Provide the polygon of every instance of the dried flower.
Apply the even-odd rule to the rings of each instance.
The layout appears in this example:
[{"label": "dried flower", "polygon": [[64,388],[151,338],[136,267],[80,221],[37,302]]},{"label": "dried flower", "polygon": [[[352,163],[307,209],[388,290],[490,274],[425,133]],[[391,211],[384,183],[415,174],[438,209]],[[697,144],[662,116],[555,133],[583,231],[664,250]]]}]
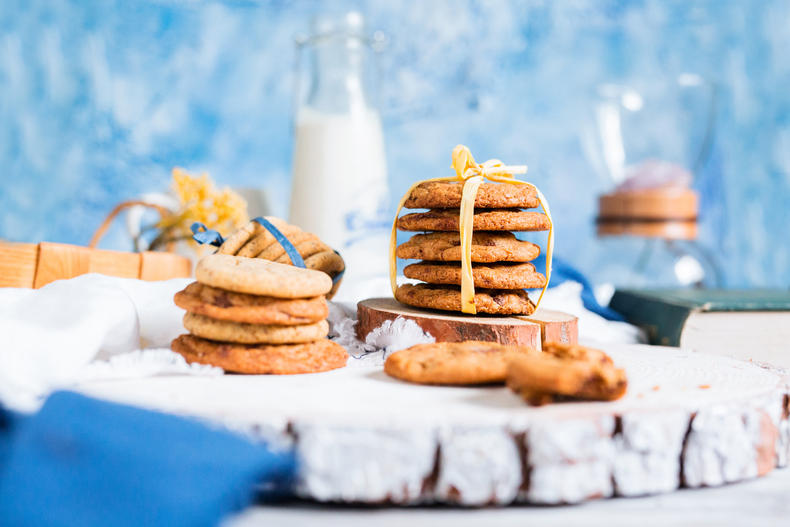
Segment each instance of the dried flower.
[{"label": "dried flower", "polygon": [[229,188],[217,189],[206,173],[196,176],[191,175],[183,169],[177,167],[172,169],[173,181],[172,188],[179,202],[179,209],[171,214],[164,217],[155,225],[160,232],[150,245],[150,249],[179,240],[188,240],[193,244],[190,227],[195,222],[204,223],[208,229],[229,233],[245,224],[248,220],[246,200]]}]

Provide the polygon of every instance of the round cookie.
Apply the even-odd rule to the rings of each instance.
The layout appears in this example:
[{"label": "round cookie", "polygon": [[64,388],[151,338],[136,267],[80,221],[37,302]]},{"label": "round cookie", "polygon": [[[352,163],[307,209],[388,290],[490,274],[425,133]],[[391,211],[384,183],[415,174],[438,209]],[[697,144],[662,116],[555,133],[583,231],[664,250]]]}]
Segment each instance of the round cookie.
[{"label": "round cookie", "polygon": [[345,267],[344,262],[340,255],[331,250],[326,250],[313,255],[305,259],[305,265],[310,269],[319,270],[328,274],[331,276],[343,271]]},{"label": "round cookie", "polygon": [[[304,237],[300,237],[291,240],[296,250],[305,260],[311,256],[320,252],[327,251],[331,251],[331,249],[313,234],[304,233],[308,235]],[[276,246],[271,246],[264,250],[258,257],[267,259],[281,263],[291,263],[291,259],[282,246],[276,243]]]},{"label": "round cookie", "polygon": [[[475,208],[533,208],[539,205],[535,190],[531,185],[512,184],[482,183],[479,188],[475,198]],[[444,182],[435,181],[422,183],[413,189],[409,197],[404,204],[405,209],[459,208],[461,203],[463,188],[463,183],[450,181]]]},{"label": "round cookie", "polygon": [[[395,293],[396,300],[405,304],[422,308],[461,312],[461,291],[459,286],[449,285],[419,284],[405,284],[398,287]],[[530,300],[526,292],[522,290],[490,290],[482,289],[475,291],[474,303],[478,313],[501,315],[529,315],[534,312],[535,306]]]},{"label": "round cookie", "polygon": [[215,319],[255,324],[299,325],[312,323],[325,319],[328,315],[328,304],[323,296],[301,299],[283,299],[233,292],[211,287],[194,281],[175,295],[174,300],[177,305],[187,311]]},{"label": "round cookie", "polygon": [[[255,236],[251,237],[247,243],[239,249],[236,255],[252,258],[256,257],[264,250],[273,245],[279,246],[279,244],[271,233],[263,227]],[[301,234],[306,234],[297,227],[286,224],[279,225],[276,226],[280,232],[290,240],[295,236]]]},{"label": "round cookie", "polygon": [[[526,262],[531,261],[538,257],[541,249],[535,244],[526,241],[518,240],[511,232],[474,232],[472,238],[471,262],[482,263],[505,262]],[[459,233],[450,232],[433,232],[435,233],[416,234],[409,240],[397,247],[396,254],[397,258],[437,261],[461,261],[461,246]]]},{"label": "round cookie", "polygon": [[329,300],[335,295],[342,281],[342,276],[339,280],[335,278],[346,269],[344,261],[340,255],[331,249],[329,250],[320,252],[305,259],[305,264],[307,268],[321,271],[326,273],[332,278],[334,283],[332,289],[326,296]]},{"label": "round cookie", "polygon": [[[472,266],[472,273],[475,287],[495,289],[529,289],[542,288],[546,282],[545,276],[537,271],[532,263],[521,263],[517,264],[494,264],[490,265],[478,264]],[[406,266],[404,270],[404,276],[434,284],[448,284],[461,285],[462,268],[460,263],[422,262]]]},{"label": "round cookie", "polygon": [[209,340],[249,344],[257,344],[261,343],[272,344],[301,343],[324,338],[328,335],[329,327],[327,321],[323,320],[310,324],[285,326],[279,325],[251,324],[212,319],[203,315],[187,312],[184,316],[183,321],[184,327],[192,334]]},{"label": "round cookie", "polygon": [[316,373],[344,367],[349,356],[343,347],[327,339],[322,339],[307,343],[286,345],[250,345],[216,342],[189,335],[181,335],[172,342],[172,349],[184,357],[187,362],[214,365],[226,371],[245,374],[293,374]]},{"label": "round cookie", "polygon": [[[509,209],[491,209],[487,210],[479,210],[473,214],[473,231],[537,231],[548,230],[550,226],[548,218],[545,214],[534,211],[524,211]],[[413,213],[402,216],[398,220],[398,229],[405,231],[459,231],[459,209],[437,209],[422,213]]]},{"label": "round cookie", "polygon": [[[251,221],[235,232],[225,240],[218,250],[218,253],[223,254],[235,255],[250,239],[263,232],[269,232],[261,225],[255,221]],[[287,224],[281,219],[274,217],[264,217],[279,229],[284,228]]]},{"label": "round cookie", "polygon": [[590,363],[596,363],[609,365],[613,365],[612,359],[604,352],[600,350],[576,344],[570,344],[550,341],[544,343],[542,350],[544,354],[552,356],[556,358],[565,360],[582,361]]},{"label": "round cookie", "polygon": [[302,298],[324,295],[332,289],[332,279],[325,273],[310,269],[303,269],[290,265],[277,263],[262,259],[240,257],[223,254],[212,254],[201,259],[196,266],[195,275],[198,282],[214,287],[247,294],[270,296],[277,298]]},{"label": "round cookie", "polygon": [[387,358],[384,367],[385,372],[389,375],[406,381],[423,384],[448,384],[459,385],[501,383],[505,381],[508,362],[514,357],[541,353],[531,348],[518,346],[508,346],[490,342],[468,341],[459,343],[447,343],[420,344],[394,353]]},{"label": "round cookie", "polygon": [[627,387],[627,378],[624,370],[615,367],[610,358],[602,351],[575,345],[548,343],[543,352],[534,356],[525,356],[515,357],[509,362],[507,370],[507,385],[530,404],[535,405],[546,404],[558,400],[573,399],[609,401],[618,399],[625,394]]}]

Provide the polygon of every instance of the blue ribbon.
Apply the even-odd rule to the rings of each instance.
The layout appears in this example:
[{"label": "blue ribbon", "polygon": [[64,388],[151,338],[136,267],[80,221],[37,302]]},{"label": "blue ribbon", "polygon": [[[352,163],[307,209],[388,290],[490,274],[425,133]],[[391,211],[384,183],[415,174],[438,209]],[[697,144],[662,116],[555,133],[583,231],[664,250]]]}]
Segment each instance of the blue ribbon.
[{"label": "blue ribbon", "polygon": [[288,238],[281,233],[271,222],[262,217],[258,217],[253,220],[268,230],[272,234],[275,239],[283,248],[294,266],[302,268],[306,268],[305,262],[300,254]]},{"label": "blue ribbon", "polygon": [[[337,275],[332,278],[333,284],[335,284],[341,280],[345,272],[345,263],[344,266],[343,270],[338,273]],[[334,250],[335,254],[336,254],[341,257],[341,261],[342,260],[342,256],[340,254],[337,250]]]},{"label": "blue ribbon", "polygon": [[218,231],[210,230],[202,223],[198,222],[194,222],[191,226],[191,230],[193,233],[193,239],[200,244],[208,244],[214,246],[219,247],[223,244],[224,240]]}]

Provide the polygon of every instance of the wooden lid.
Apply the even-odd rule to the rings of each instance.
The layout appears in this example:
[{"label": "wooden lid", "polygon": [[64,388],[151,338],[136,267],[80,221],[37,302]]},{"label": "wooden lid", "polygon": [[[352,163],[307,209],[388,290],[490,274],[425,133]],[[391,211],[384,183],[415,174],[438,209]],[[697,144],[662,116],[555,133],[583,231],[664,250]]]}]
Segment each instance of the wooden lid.
[{"label": "wooden lid", "polygon": [[607,220],[599,219],[597,223],[597,236],[623,236],[627,235],[634,236],[681,240],[693,240],[697,238],[698,230],[696,220],[687,221],[639,220]]},{"label": "wooden lid", "polygon": [[685,188],[662,188],[632,191],[623,191],[599,196],[599,221],[619,219],[654,220],[658,219],[667,220],[695,220],[698,214],[698,198],[695,191]]}]

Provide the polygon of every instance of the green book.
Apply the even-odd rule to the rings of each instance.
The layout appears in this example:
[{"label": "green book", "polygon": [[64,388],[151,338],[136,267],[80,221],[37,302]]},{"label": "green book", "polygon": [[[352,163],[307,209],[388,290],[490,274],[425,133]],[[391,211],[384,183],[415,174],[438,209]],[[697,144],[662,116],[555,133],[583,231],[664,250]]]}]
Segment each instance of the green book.
[{"label": "green book", "polygon": [[623,314],[627,321],[644,329],[651,344],[682,347],[712,353],[765,362],[773,362],[790,368],[790,290],[629,290],[616,290],[610,303],[611,308]]}]

